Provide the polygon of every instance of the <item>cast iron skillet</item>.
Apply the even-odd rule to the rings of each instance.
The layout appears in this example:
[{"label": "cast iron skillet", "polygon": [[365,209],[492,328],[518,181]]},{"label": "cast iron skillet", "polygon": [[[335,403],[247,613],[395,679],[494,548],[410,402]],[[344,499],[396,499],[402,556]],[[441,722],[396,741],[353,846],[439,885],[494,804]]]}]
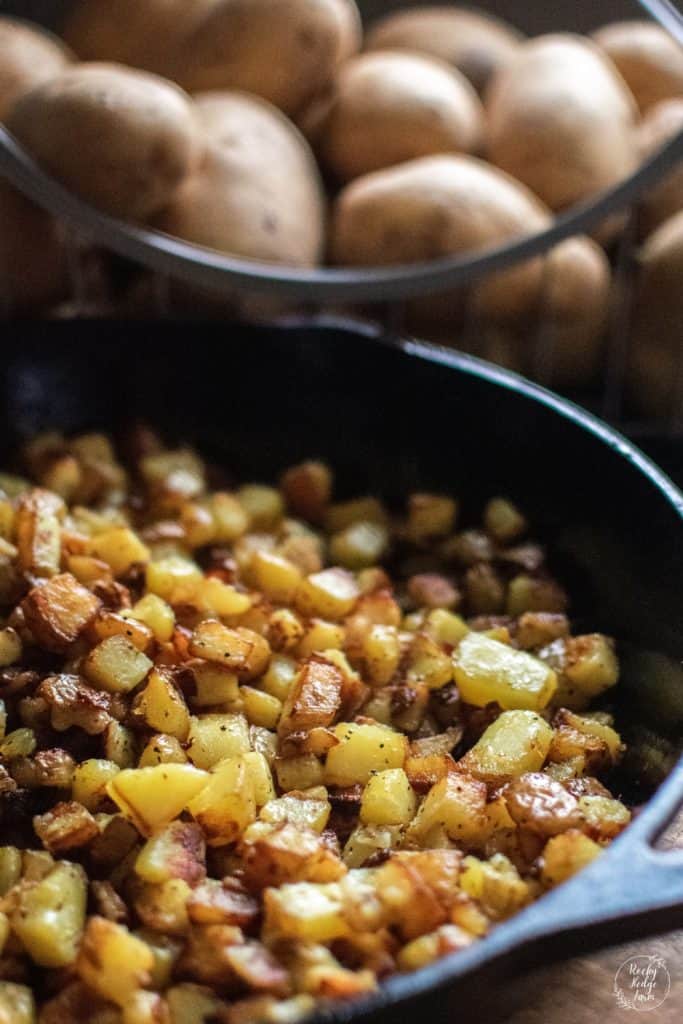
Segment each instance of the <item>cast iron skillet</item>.
[{"label": "cast iron skillet", "polygon": [[[141,416],[180,438],[192,440],[243,478],[266,479],[294,460],[319,454],[334,463],[341,492],[376,492],[396,500],[413,488],[442,488],[462,497],[462,522],[495,492],[517,499],[556,552],[576,603],[577,619],[618,636],[624,650],[646,648],[683,660],[683,496],[659,470],[624,439],[578,408],[515,376],[474,359],[410,341],[385,341],[341,326],[295,322],[281,329],[169,323],[116,324],[86,322],[6,326],[1,371],[3,444],[8,454],[19,439],[48,426],[70,431],[93,427],[113,429]],[[434,1021],[461,1019],[508,975],[532,963],[683,924],[683,851],[662,853],[651,846],[683,799],[683,763],[679,764],[623,835],[587,871],[498,928],[484,941],[413,975],[392,979],[378,996],[329,1013],[335,1020],[395,1021],[416,1010]],[[658,676],[645,679],[641,671],[618,695],[620,715],[645,720],[658,701]],[[665,700],[669,711],[650,726],[675,738],[683,723],[683,692]]]}]

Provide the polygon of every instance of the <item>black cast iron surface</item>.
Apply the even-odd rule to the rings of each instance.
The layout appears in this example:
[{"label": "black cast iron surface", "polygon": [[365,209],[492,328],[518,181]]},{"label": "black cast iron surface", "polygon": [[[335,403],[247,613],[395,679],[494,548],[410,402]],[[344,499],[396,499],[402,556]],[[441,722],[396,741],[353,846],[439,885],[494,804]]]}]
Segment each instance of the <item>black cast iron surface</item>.
[{"label": "black cast iron surface", "polygon": [[[580,409],[521,379],[477,360],[411,342],[382,343],[374,336],[337,327],[296,323],[278,329],[171,323],[123,324],[75,322],[7,326],[0,377],[3,449],[8,458],[18,440],[42,429],[120,428],[141,417],[178,438],[192,441],[243,479],[268,479],[293,460],[321,455],[334,465],[340,493],[377,492],[396,502],[411,489],[445,489],[462,499],[462,521],[476,514],[485,498],[501,492],[518,501],[555,552],[575,600],[578,620],[615,634],[625,646],[660,651],[679,661],[683,658],[683,494],[631,444]],[[499,993],[503,979],[527,965],[683,924],[683,853],[659,853],[650,846],[683,799],[683,765],[679,765],[628,829],[590,869],[496,929],[486,941],[415,974],[391,980],[377,997],[339,1009],[332,1016],[339,1020],[364,1015],[373,1021],[397,1021],[414,1012],[428,1014],[433,1021],[464,1020],[481,1012],[484,996]],[[648,720],[648,701],[639,705],[636,691],[620,697],[619,713]],[[675,739],[683,727],[683,713],[650,724]]]}]

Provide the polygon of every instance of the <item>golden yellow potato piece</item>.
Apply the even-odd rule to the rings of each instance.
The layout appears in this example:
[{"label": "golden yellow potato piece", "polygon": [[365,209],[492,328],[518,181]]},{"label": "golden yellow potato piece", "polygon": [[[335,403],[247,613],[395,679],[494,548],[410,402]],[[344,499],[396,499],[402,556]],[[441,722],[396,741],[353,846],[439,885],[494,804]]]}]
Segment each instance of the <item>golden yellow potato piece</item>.
[{"label": "golden yellow potato piece", "polygon": [[537,771],[542,767],[548,753],[553,736],[553,730],[541,716],[531,710],[509,710],[503,712],[486,730],[477,742],[458,763],[465,770],[486,782],[502,782],[510,778],[524,773]]},{"label": "golden yellow potato piece", "polygon": [[381,725],[345,723],[341,723],[334,727],[333,732],[339,743],[328,751],[324,772],[325,783],[329,785],[348,786],[357,783],[367,783],[372,773],[394,768],[402,768],[407,752],[407,740],[403,734]]},{"label": "golden yellow potato piece", "polygon": [[470,632],[460,642],[453,656],[454,675],[461,695],[465,702],[482,708],[492,701],[509,710],[518,709],[541,710],[549,703],[557,687],[557,679],[554,672],[547,664],[527,653],[517,650],[477,632]]},{"label": "golden yellow potato piece", "polygon": [[360,818],[365,823],[381,825],[393,825],[408,824],[413,818],[417,804],[417,799],[406,774],[402,768],[384,770],[371,775],[364,789],[361,803]]},{"label": "golden yellow potato piece", "polygon": [[16,907],[10,914],[11,927],[34,962],[43,967],[55,968],[64,967],[73,963],[77,954],[85,920],[87,889],[86,872],[78,865],[63,861],[57,864],[38,882],[28,884],[20,891]]},{"label": "golden yellow potato piece", "polygon": [[108,783],[107,792],[124,814],[142,834],[148,836],[172,822],[209,781],[209,774],[188,764],[167,763],[149,767],[123,770]]}]

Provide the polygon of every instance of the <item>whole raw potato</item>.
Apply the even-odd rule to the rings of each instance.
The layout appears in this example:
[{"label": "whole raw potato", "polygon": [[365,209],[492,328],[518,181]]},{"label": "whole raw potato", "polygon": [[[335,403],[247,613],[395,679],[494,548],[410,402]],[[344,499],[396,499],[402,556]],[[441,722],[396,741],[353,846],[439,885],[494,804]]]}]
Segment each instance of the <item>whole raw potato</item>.
[{"label": "whole raw potato", "polygon": [[0,265],[2,269],[2,303],[5,315],[9,312],[29,308],[33,314],[40,307],[61,299],[65,294],[67,282],[67,262],[61,232],[52,217],[27,199],[6,182],[0,180]]},{"label": "whole raw potato", "polygon": [[516,51],[523,35],[511,26],[483,12],[452,6],[425,6],[409,8],[388,15],[371,25],[365,40],[366,50],[404,49],[419,52],[442,59],[463,73],[479,93],[483,93],[492,75],[509,61]]},{"label": "whole raw potato", "polygon": [[[421,158],[356,179],[341,192],[334,207],[331,229],[331,256],[336,264],[368,266],[415,263],[491,248],[546,227],[550,220],[548,210],[525,187],[497,169],[473,157],[444,155]],[[542,281],[542,258],[490,276],[474,287],[471,302],[479,313],[501,319],[518,316],[528,310],[538,298]],[[419,315],[436,321],[455,318],[459,296],[428,297],[414,305]]]},{"label": "whole raw potato", "polygon": [[480,147],[483,131],[483,110],[475,92],[463,75],[437,60],[419,55],[389,51],[361,55],[347,62],[340,70],[319,138],[319,151],[324,163],[338,180],[347,181],[364,174],[420,157],[439,153],[470,152]]},{"label": "whole raw potato", "polygon": [[492,81],[486,103],[489,120],[488,155],[492,162],[522,181],[554,210],[560,210],[612,186],[632,172],[638,161],[636,130],[636,107],[632,96],[610,61],[591,42],[576,36],[558,34],[539,37],[521,45],[516,56]]},{"label": "whole raw potato", "polygon": [[354,0],[218,0],[204,16],[196,21],[169,62],[167,73],[190,92],[218,89],[237,89],[253,93],[269,101],[288,114],[295,114],[326,88],[333,78],[338,64],[360,47],[360,19]]},{"label": "whole raw potato", "polygon": [[122,63],[165,75],[170,53],[175,52],[194,24],[215,6],[217,0],[77,0],[70,7],[63,34],[66,41],[82,61],[100,61]]},{"label": "whole raw potato", "polygon": [[[662,181],[648,189],[642,197],[640,205],[639,224],[642,234],[646,236],[668,218],[683,208],[683,164],[678,164]],[[683,98],[677,98],[662,101],[649,109],[639,128],[639,146],[641,158],[645,159],[651,156],[675,136],[683,131]]]},{"label": "whole raw potato", "polygon": [[634,405],[642,414],[660,419],[675,417],[679,422],[683,411],[683,245],[683,210],[660,226],[648,239],[640,255],[640,267],[635,296],[630,343],[629,394]]},{"label": "whole raw potato", "polygon": [[162,230],[202,246],[256,260],[306,266],[319,262],[324,240],[324,199],[317,169],[307,144],[293,125],[275,108],[258,98],[240,93],[217,92],[196,96],[198,115],[207,139],[207,154],[203,164],[156,222]]},{"label": "whole raw potato", "polygon": [[673,97],[683,97],[683,47],[663,28],[651,21],[634,20],[614,23],[604,26],[593,34],[593,38],[614,63],[631,90],[642,113],[661,100]]},{"label": "whole raw potato", "polygon": [[47,171],[85,199],[106,212],[126,218],[146,219],[168,204],[202,157],[202,137],[189,98],[176,86],[153,75],[109,64],[85,64],[73,67],[20,99],[11,112],[7,126]]},{"label": "whole raw potato", "polygon": [[71,63],[73,56],[65,45],[49,34],[12,18],[0,17],[0,119],[4,120],[12,106],[20,96],[53,77],[57,75]]}]

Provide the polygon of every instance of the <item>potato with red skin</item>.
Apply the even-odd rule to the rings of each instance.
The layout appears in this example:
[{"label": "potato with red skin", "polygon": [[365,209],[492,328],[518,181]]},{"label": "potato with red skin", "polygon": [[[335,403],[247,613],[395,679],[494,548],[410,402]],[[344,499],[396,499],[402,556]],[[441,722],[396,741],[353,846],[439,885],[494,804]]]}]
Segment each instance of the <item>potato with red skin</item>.
[{"label": "potato with red skin", "polygon": [[543,773],[526,773],[508,783],[503,792],[506,806],[509,814],[519,827],[527,829],[547,838],[571,828],[581,828],[582,818],[578,802],[562,785]]}]

